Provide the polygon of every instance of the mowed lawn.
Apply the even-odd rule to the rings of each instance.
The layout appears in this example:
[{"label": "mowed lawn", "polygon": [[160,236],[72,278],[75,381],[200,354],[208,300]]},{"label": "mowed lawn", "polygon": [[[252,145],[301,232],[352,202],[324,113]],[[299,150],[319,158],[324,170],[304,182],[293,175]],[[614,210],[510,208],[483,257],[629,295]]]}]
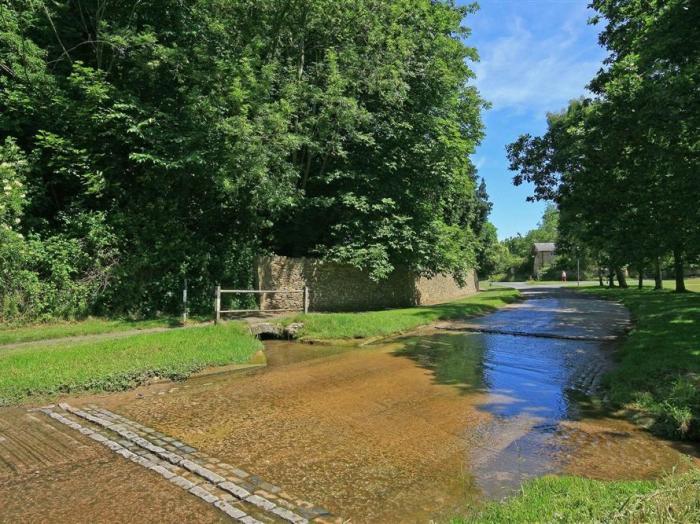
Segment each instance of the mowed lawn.
[{"label": "mowed lawn", "polygon": [[240,323],[231,322],[221,325],[143,334],[108,340],[57,343],[50,346],[35,345],[20,348],[0,350],[0,405],[15,404],[36,396],[45,397],[63,393],[125,390],[139,385],[154,377],[180,379],[206,367],[247,362],[263,345],[250,334],[248,328]]},{"label": "mowed lawn", "polygon": [[40,323],[22,326],[6,326],[0,325],[0,345],[11,344],[41,340],[117,332],[164,327],[174,327],[179,326],[179,319],[172,317],[167,318],[142,320],[92,318],[76,321],[71,321]]},{"label": "mowed lawn", "polygon": [[301,340],[328,340],[351,339],[390,335],[407,331],[436,321],[462,318],[492,312],[501,307],[516,300],[519,294],[515,289],[497,289],[477,293],[459,300],[443,304],[408,308],[354,313],[313,313],[286,318],[284,323],[297,322],[303,323],[303,328],[298,335]]},{"label": "mowed lawn", "polygon": [[[694,277],[685,279],[685,283],[687,290],[696,292],[700,292],[700,277]],[[664,289],[673,290],[675,289],[675,280],[663,280],[663,285]],[[653,287],[655,281],[645,279],[643,282],[644,285]],[[637,280],[636,279],[628,281],[628,285],[632,287],[637,285]]]}]

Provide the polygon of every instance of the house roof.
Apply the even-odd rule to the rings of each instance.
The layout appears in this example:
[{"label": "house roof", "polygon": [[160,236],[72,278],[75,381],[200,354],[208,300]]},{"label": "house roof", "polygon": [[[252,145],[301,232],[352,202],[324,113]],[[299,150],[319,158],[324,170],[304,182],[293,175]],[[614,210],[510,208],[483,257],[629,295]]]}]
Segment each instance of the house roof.
[{"label": "house roof", "polygon": [[547,243],[534,243],[534,251],[537,252],[553,252],[557,249],[555,243],[549,242]]}]

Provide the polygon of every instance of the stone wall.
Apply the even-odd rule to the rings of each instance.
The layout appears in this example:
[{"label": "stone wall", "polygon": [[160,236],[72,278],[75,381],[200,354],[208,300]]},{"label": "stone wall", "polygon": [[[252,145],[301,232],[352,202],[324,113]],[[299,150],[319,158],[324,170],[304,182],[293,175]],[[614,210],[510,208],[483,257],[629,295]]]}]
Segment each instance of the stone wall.
[{"label": "stone wall", "polygon": [[[291,258],[279,256],[259,257],[257,264],[257,290],[300,290],[307,286],[309,290],[309,311],[349,311],[368,310],[431,304],[445,302],[475,293],[479,289],[475,273],[471,271],[464,287],[459,285],[450,275],[440,275],[432,278],[418,277],[406,270],[398,269],[387,279],[380,282],[373,282],[366,273],[347,265],[325,262],[311,258]],[[261,310],[280,309],[303,309],[303,294],[261,294]]]}]

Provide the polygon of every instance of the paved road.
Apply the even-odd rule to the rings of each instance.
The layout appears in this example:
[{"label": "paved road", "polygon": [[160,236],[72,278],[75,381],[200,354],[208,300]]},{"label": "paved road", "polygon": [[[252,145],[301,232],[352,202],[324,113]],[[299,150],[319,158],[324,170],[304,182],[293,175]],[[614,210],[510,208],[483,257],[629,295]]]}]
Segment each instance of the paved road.
[{"label": "paved road", "polygon": [[438,324],[447,327],[458,327],[478,329],[501,333],[589,340],[613,340],[624,334],[630,325],[629,313],[621,304],[581,294],[569,288],[552,286],[536,286],[513,283],[525,300],[510,305],[490,315],[461,322]]}]

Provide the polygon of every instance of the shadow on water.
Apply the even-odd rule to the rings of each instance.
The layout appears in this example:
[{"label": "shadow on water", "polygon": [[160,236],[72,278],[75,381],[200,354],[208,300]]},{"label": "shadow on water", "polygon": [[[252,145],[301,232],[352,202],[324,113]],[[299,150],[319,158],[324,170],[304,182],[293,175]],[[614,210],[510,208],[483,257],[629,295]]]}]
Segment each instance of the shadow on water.
[{"label": "shadow on water", "polygon": [[[590,395],[609,366],[610,349],[598,342],[551,339],[509,335],[473,333],[437,333],[429,336],[407,337],[401,340],[403,346],[393,355],[413,360],[419,366],[432,372],[434,383],[458,388],[462,394],[477,396],[476,409],[492,414],[490,421],[477,428],[466,428],[464,437],[468,442],[468,463],[476,484],[489,497],[503,497],[517,489],[525,479],[551,473],[599,474],[599,478],[657,474],[674,466],[677,459],[673,453],[657,449],[663,447],[639,432],[631,433],[627,426],[620,427],[600,409]],[[607,469],[598,467],[600,460],[611,465]],[[649,449],[646,457],[640,456],[639,449]]]},{"label": "shadow on water", "polygon": [[404,346],[394,355],[410,358],[422,367],[433,371],[435,383],[456,386],[464,393],[488,393],[493,400],[480,407],[495,416],[511,417],[529,414],[548,420],[558,420],[575,416],[577,412],[577,403],[598,379],[601,371],[606,368],[606,357],[593,342],[534,338],[518,336],[471,333],[465,334],[438,333],[429,337],[406,338],[402,340]]}]

